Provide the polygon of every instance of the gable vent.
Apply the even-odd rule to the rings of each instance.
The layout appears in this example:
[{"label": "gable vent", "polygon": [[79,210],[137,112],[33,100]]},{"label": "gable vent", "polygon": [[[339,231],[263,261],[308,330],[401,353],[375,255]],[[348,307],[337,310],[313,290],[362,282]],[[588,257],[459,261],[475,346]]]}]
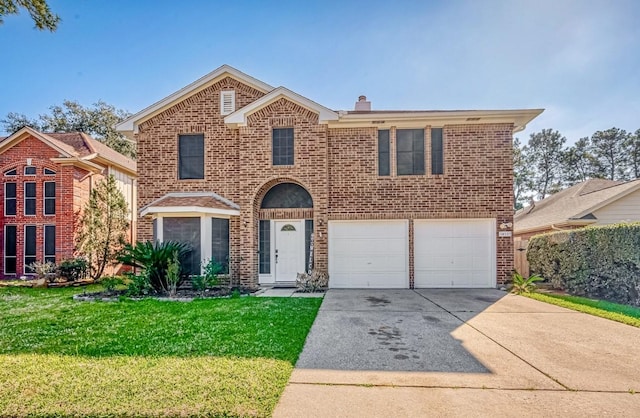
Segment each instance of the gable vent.
[{"label": "gable vent", "polygon": [[235,110],[235,91],[231,90],[232,91],[220,91],[220,105],[221,115],[227,115],[233,113]]}]

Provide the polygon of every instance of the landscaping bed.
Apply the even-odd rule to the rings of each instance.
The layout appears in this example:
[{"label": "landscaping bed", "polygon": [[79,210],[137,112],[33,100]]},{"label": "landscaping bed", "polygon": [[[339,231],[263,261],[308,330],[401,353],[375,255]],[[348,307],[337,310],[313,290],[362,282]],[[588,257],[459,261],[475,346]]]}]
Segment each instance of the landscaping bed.
[{"label": "landscaping bed", "polygon": [[[78,288],[46,289],[2,288],[0,292],[0,381],[0,416],[270,416],[287,382],[321,302],[315,298],[267,298],[239,297],[194,299],[192,303],[168,303],[150,299],[136,301],[122,300],[117,303],[75,303],[71,297],[79,292]],[[100,291],[96,286],[87,290]]]}]

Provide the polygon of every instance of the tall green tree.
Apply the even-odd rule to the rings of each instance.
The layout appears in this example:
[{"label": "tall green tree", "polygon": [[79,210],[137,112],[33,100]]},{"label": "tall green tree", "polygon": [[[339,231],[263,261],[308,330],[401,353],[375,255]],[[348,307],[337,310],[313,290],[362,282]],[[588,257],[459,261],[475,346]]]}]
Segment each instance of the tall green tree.
[{"label": "tall green tree", "polygon": [[513,184],[514,196],[514,209],[521,209],[530,198],[530,194],[533,188],[533,171],[528,161],[520,142],[519,138],[515,138],[513,144],[513,164],[514,180]]},{"label": "tall green tree", "polygon": [[625,153],[627,157],[628,166],[630,174],[633,179],[640,179],[640,129],[635,131],[635,134],[629,134],[627,140],[624,145]]},{"label": "tall green tree", "polygon": [[562,178],[565,186],[570,186],[584,181],[595,176],[595,160],[591,153],[591,143],[589,137],[585,137],[578,140],[574,145],[567,148],[562,154]]},{"label": "tall green tree", "polygon": [[628,139],[628,134],[625,130],[619,129],[614,127],[605,131],[598,131],[593,134],[591,138],[591,152],[595,160],[595,166],[597,169],[596,176],[613,180],[624,180],[628,178],[628,174],[627,170],[628,164],[624,146]]},{"label": "tall green tree", "polygon": [[528,144],[524,149],[527,159],[534,169],[534,173],[532,178],[533,186],[533,190],[539,199],[543,199],[548,195],[559,191],[562,187],[562,152],[566,139],[557,131],[550,129],[544,129],[540,132],[531,134]]},{"label": "tall green tree", "polygon": [[14,132],[25,126],[30,126],[43,132],[83,132],[89,134],[119,152],[132,158],[136,156],[136,144],[115,130],[115,125],[131,115],[125,111],[99,100],[90,107],[85,107],[75,101],[66,100],[61,104],[49,107],[50,113],[39,115],[38,119],[32,119],[22,114],[10,112],[4,119],[0,120],[5,131]]},{"label": "tall green tree", "polygon": [[118,188],[114,175],[110,175],[98,183],[91,192],[89,201],[87,202],[79,220],[79,230],[76,238],[78,251],[89,260],[91,271],[91,276],[95,281],[102,276],[107,266],[115,264],[117,257],[126,243],[129,224],[128,217],[128,206],[122,193]]},{"label": "tall green tree", "polygon": [[35,28],[42,30],[48,30],[52,32],[56,30],[61,19],[58,15],[52,12],[47,3],[46,0],[0,0],[0,24],[4,23],[3,17],[8,15],[19,14],[19,9],[22,8],[26,9],[35,23]]}]

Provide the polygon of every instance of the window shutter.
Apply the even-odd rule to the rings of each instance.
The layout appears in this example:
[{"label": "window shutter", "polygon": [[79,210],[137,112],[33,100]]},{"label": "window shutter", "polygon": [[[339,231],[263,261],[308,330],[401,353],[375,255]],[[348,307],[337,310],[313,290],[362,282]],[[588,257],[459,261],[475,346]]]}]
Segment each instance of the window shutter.
[{"label": "window shutter", "polygon": [[220,96],[220,105],[221,115],[227,115],[233,113],[235,110],[235,91],[221,91]]}]

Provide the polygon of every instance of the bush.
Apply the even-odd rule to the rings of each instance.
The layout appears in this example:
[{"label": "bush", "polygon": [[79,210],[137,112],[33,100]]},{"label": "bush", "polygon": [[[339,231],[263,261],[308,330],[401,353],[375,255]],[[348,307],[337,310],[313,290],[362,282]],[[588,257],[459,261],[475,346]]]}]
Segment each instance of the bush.
[{"label": "bush", "polygon": [[61,261],[58,265],[57,269],[57,273],[59,277],[65,278],[69,281],[77,281],[86,278],[88,273],[88,268],[89,266],[87,260],[81,257],[70,259]]},{"label": "bush", "polygon": [[526,278],[516,271],[514,271],[512,277],[512,283],[511,292],[515,294],[531,293],[536,291],[536,286],[535,282],[541,281],[544,279],[537,275],[532,275],[528,278]]},{"label": "bush", "polygon": [[45,279],[49,282],[53,282],[57,277],[56,272],[57,268],[55,264],[51,262],[41,262],[37,261],[28,265],[28,266],[32,271],[36,273],[38,279]]},{"label": "bush", "polygon": [[141,274],[136,275],[131,273],[127,274],[127,290],[126,294],[129,296],[145,296],[150,294],[153,290],[148,275],[148,271],[144,270]]},{"label": "bush", "polygon": [[296,281],[296,286],[299,292],[314,292],[323,291],[328,285],[329,276],[327,272],[323,272],[318,270],[313,270],[309,273],[298,273]]},{"label": "bush", "polygon": [[102,278],[101,278],[100,282],[103,286],[107,292],[113,292],[117,286],[123,284],[124,282],[122,278],[118,276],[107,276]]},{"label": "bush", "polygon": [[214,259],[210,259],[204,267],[204,275],[192,276],[192,286],[194,290],[201,292],[207,289],[210,289],[219,285],[218,275],[224,270],[224,267]]},{"label": "bush", "polygon": [[640,223],[581,228],[570,231],[564,231],[538,235],[530,239],[527,256],[532,270],[549,281],[553,287],[566,290],[570,293],[587,297],[607,300],[630,305],[640,306]]},{"label": "bush", "polygon": [[[125,245],[124,250],[118,258],[123,264],[144,269],[147,273],[150,286],[157,292],[168,292],[170,287],[167,278],[167,270],[176,253],[181,262],[188,251],[188,247],[182,243],[171,241],[153,243],[150,241],[136,243],[135,246],[129,244]],[[177,282],[176,287],[181,283]]]}]

